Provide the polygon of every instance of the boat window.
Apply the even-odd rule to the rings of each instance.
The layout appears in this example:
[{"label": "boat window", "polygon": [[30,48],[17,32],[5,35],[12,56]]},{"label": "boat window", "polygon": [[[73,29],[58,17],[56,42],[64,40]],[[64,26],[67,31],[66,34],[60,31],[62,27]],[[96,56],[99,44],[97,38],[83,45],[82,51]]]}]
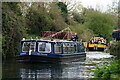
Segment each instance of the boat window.
[{"label": "boat window", "polygon": [[77,52],[77,44],[75,43],[63,43],[63,52],[68,54],[69,53],[73,53]]},{"label": "boat window", "polygon": [[62,53],[62,48],[60,43],[56,43],[54,46],[55,53]]},{"label": "boat window", "polygon": [[41,42],[39,42],[38,45],[38,51],[41,52],[51,52],[51,43]]},{"label": "boat window", "polygon": [[76,48],[74,47],[76,47],[74,43],[71,43],[69,49],[70,52],[73,53],[75,52]]},{"label": "boat window", "polygon": [[23,44],[22,51],[25,52],[29,51],[30,50],[35,51],[35,47],[36,43],[34,42],[24,42]]},{"label": "boat window", "polygon": [[33,51],[35,51],[35,48],[36,42],[31,42],[30,49]]},{"label": "boat window", "polygon": [[67,48],[67,43],[63,43],[63,52],[66,53],[67,53],[68,47]]},{"label": "boat window", "polygon": [[63,43],[63,52],[66,53],[71,53],[72,49],[72,47],[71,43]]},{"label": "boat window", "polygon": [[79,43],[78,46],[78,52],[84,52],[84,47],[83,43]]}]

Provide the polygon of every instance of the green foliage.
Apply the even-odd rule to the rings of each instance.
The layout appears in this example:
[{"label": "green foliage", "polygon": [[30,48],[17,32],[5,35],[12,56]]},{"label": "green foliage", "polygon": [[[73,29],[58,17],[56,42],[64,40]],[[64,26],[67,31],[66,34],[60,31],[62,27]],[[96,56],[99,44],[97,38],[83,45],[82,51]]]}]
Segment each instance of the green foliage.
[{"label": "green foliage", "polygon": [[73,13],[73,17],[75,21],[81,24],[83,24],[85,22],[84,15],[83,17],[81,13],[81,15],[77,13]]},{"label": "green foliage", "polygon": [[14,10],[13,7],[17,6],[17,3],[3,3],[3,7],[2,5],[3,9],[2,14],[3,24],[2,33],[3,31],[2,44],[3,42],[2,46],[3,52],[2,51],[3,57],[8,57],[6,58],[10,57],[14,57],[15,55],[19,50],[19,43],[22,37],[22,36],[26,34],[24,28],[25,24],[24,23],[24,18],[20,15],[18,15],[20,11],[16,8]]},{"label": "green foliage", "polygon": [[36,38],[40,39],[42,37],[35,35],[30,35],[30,34],[24,38],[29,39],[33,38],[31,39],[38,39]]},{"label": "green foliage", "polygon": [[93,36],[93,32],[89,29],[84,26],[85,25],[79,24],[73,24],[75,25],[71,26],[70,27],[73,32],[76,32],[79,38],[80,41],[82,38],[83,41],[87,41]]},{"label": "green foliage", "polygon": [[106,38],[108,40],[112,39],[111,38],[111,33],[114,27],[115,23],[115,21],[113,21],[112,16],[108,14],[99,12],[97,11],[89,11],[87,14],[86,18],[86,22],[85,25],[94,32],[94,35],[95,33],[97,37],[98,36]]},{"label": "green foliage", "polygon": [[15,14],[20,15],[23,13],[20,11],[20,7],[17,5],[20,3],[8,2],[6,3],[4,3],[4,5],[8,5],[9,7]]},{"label": "green foliage", "polygon": [[26,20],[28,28],[29,28],[28,34],[29,32],[29,34],[40,35],[41,31],[48,31],[52,30],[53,22],[49,15],[39,11],[40,10],[35,10],[32,6],[29,10],[28,14],[26,15],[26,19],[28,20]]},{"label": "green foliage", "polygon": [[66,24],[64,19],[61,14],[61,10],[59,8],[55,3],[51,3],[50,6],[51,7],[49,11],[49,14],[52,19],[54,23],[53,27],[51,28],[55,30],[53,31],[59,31],[69,26]]},{"label": "green foliage", "polygon": [[[73,17],[74,21],[78,23],[78,24],[82,24],[80,25],[85,27],[86,28],[81,28],[78,30],[83,29],[85,29],[81,31],[85,32],[84,35],[86,35],[86,33],[92,33],[91,36],[95,36],[104,37],[106,39],[107,39],[108,42],[112,39],[111,34],[112,31],[116,25],[116,20],[118,19],[113,17],[115,16],[105,13],[104,13],[97,11],[86,9],[82,9],[84,10],[80,13],[73,13]],[[87,41],[85,38],[88,38],[86,37],[83,38]]]},{"label": "green foliage", "polygon": [[110,49],[110,53],[113,55],[117,56],[117,58],[120,58],[120,53],[119,55],[120,51],[120,42],[115,42],[111,45]]},{"label": "green foliage", "polygon": [[67,5],[62,2],[58,2],[57,4],[59,7],[61,11],[61,13],[63,17],[64,19],[65,17],[65,22],[69,21],[68,20],[67,18],[68,16]]},{"label": "green foliage", "polygon": [[[112,75],[119,74],[120,74],[120,60],[117,60],[109,64],[106,64],[102,66],[96,67],[96,71],[95,69],[94,74],[95,78],[103,78],[108,79],[113,78]],[[115,77],[118,78],[120,77]]]}]

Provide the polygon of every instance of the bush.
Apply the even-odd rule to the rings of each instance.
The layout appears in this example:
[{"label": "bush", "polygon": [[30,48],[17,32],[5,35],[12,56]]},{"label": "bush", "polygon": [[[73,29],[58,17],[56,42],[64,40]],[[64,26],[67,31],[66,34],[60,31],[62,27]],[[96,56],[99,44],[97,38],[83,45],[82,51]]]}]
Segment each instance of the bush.
[{"label": "bush", "polygon": [[[112,75],[119,74],[120,74],[120,60],[117,60],[109,64],[106,64],[101,67],[96,67],[96,71],[95,69],[94,74],[95,78],[103,78],[108,79],[113,78]],[[118,78],[120,77],[115,77]]]},{"label": "bush", "polygon": [[9,3],[3,3],[2,10],[2,28],[3,26],[2,31],[2,52],[3,58],[8,58],[15,57],[15,55],[19,50],[20,41],[22,38],[22,37],[26,35],[25,26],[24,20],[25,20],[23,16],[19,14],[22,14],[20,13],[20,9],[18,5],[20,3],[15,3],[11,2]]},{"label": "bush", "polygon": [[120,58],[120,53],[119,55],[120,51],[120,42],[115,42],[111,45],[110,50],[110,54],[117,56],[117,58]]}]

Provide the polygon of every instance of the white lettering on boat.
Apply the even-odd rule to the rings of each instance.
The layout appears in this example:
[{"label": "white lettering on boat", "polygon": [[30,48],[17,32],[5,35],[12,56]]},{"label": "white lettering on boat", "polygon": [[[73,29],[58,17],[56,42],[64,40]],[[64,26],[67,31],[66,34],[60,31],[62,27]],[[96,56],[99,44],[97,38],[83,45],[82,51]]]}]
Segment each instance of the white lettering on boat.
[{"label": "white lettering on boat", "polygon": [[19,55],[25,55],[27,53],[22,53]]},{"label": "white lettering on boat", "polygon": [[38,55],[42,55],[47,56],[47,54],[38,53]]}]

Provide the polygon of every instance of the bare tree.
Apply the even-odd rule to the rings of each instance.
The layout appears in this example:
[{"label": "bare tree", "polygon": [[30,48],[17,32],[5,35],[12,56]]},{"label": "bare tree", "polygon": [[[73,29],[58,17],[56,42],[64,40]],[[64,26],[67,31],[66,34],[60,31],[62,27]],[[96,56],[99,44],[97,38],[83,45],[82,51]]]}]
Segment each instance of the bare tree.
[{"label": "bare tree", "polygon": [[78,6],[81,6],[81,4],[80,0],[64,0],[64,2],[67,6],[68,12],[75,11],[73,10],[77,9]]}]

